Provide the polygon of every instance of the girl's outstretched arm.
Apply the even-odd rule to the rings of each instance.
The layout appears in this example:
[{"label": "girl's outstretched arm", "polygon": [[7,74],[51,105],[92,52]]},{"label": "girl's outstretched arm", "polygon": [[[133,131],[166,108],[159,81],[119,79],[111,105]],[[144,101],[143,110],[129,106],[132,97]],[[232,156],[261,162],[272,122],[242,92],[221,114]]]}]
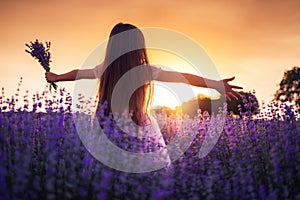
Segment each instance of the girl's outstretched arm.
[{"label": "girl's outstretched arm", "polygon": [[239,93],[233,90],[234,89],[242,89],[242,87],[233,85],[230,85],[229,82],[234,80],[236,78],[235,77],[219,80],[220,81],[208,79],[195,75],[186,73],[182,73],[170,71],[161,70],[159,74],[159,75],[154,79],[158,81],[169,82],[174,82],[190,84],[190,85],[200,87],[211,88],[217,90],[220,94],[225,95],[226,95],[227,100],[231,101],[229,100],[235,99],[237,100],[240,95]]},{"label": "girl's outstretched arm", "polygon": [[95,75],[95,69],[100,67],[103,65],[101,64],[92,69],[80,69],[82,70],[76,69],[71,71],[63,74],[56,74],[51,72],[47,72],[45,73],[45,77],[48,82],[52,82],[67,81],[73,81],[83,79],[93,79],[97,78]]}]

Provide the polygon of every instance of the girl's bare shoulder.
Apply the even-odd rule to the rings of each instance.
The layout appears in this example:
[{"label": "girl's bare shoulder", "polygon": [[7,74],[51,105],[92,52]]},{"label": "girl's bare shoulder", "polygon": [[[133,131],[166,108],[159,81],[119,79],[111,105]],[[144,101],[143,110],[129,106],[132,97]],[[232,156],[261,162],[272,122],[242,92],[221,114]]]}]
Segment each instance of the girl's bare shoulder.
[{"label": "girl's bare shoulder", "polygon": [[153,78],[155,81],[157,79],[159,75],[162,70],[160,67],[153,65],[149,66],[151,67]]},{"label": "girl's bare shoulder", "polygon": [[103,62],[97,65],[93,68],[93,71],[96,78],[99,78],[103,69]]}]

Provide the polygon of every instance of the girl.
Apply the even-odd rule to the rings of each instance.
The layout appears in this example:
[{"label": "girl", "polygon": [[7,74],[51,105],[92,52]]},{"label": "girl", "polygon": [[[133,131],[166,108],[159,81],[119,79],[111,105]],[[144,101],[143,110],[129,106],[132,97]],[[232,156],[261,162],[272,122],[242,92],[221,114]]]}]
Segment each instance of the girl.
[{"label": "girl", "polygon": [[[110,34],[104,62],[94,68],[81,70],[77,69],[64,74],[59,75],[51,72],[45,72],[47,82],[72,81],[82,79],[99,79],[98,100],[97,113],[103,112],[104,116],[109,116],[116,109],[119,113],[128,112],[133,122],[140,127],[147,127],[152,121],[148,114],[153,94],[153,80],[159,81],[184,83],[200,87],[210,87],[217,90],[229,100],[238,98],[239,94],[232,89],[243,89],[241,87],[228,84],[235,78],[224,79],[219,81],[211,80],[191,74],[168,71],[163,70],[150,65],[147,55],[143,33],[136,27],[130,24],[117,23],[112,30]],[[119,84],[118,96],[122,99],[113,104],[113,92],[118,81],[129,71],[136,69],[135,74],[126,76],[125,84]],[[166,146],[162,139],[160,131],[158,131],[160,136],[157,140],[158,144],[156,147],[160,148]],[[130,148],[124,147],[124,142],[117,142],[120,146],[132,152],[132,144]],[[134,89],[132,95],[127,92],[129,87]],[[131,141],[135,137],[126,136],[126,141]],[[118,130],[113,133],[117,135]],[[135,84],[139,87],[134,88]]]}]

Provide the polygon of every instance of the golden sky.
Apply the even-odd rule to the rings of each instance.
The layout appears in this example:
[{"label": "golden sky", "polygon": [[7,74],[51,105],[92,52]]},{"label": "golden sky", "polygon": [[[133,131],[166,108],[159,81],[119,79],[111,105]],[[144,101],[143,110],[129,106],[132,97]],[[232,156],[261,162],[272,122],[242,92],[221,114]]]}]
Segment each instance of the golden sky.
[{"label": "golden sky", "polygon": [[[24,52],[24,44],[37,38],[41,41],[52,41],[52,72],[62,73],[75,68],[79,68],[92,50],[107,38],[112,27],[119,22],[131,23],[139,27],[160,27],[175,30],[191,38],[204,48],[215,63],[221,77],[226,78],[232,76],[236,76],[234,83],[243,86],[246,91],[255,90],[259,100],[269,101],[276,90],[277,86],[283,75],[284,71],[300,64],[300,0],[284,1],[276,0],[272,1],[250,0],[208,1],[195,0],[189,1],[156,0],[146,1],[129,0],[113,1],[89,0],[14,0],[8,1],[0,0],[1,27],[0,46],[0,86],[4,87],[8,95],[14,94],[20,77],[23,76],[23,84],[20,90],[42,91],[45,85],[44,72],[37,62]],[[69,89],[73,87],[74,83],[64,83],[58,84]]]}]

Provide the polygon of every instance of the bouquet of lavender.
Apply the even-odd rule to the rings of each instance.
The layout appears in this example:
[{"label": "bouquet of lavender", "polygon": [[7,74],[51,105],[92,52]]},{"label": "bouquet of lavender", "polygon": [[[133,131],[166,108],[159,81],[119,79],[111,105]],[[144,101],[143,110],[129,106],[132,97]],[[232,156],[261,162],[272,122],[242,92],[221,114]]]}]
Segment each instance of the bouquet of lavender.
[{"label": "bouquet of lavender", "polygon": [[[41,41],[40,43],[37,38],[35,42],[30,42],[30,44],[25,44],[29,49],[30,50],[26,49],[25,52],[29,53],[32,57],[38,60],[38,61],[42,66],[45,70],[47,72],[51,71],[50,70],[50,64],[51,60],[50,47],[51,43],[50,42],[46,42],[46,49]],[[57,89],[57,85],[53,82],[50,82],[50,92],[52,87],[56,90]]]}]

